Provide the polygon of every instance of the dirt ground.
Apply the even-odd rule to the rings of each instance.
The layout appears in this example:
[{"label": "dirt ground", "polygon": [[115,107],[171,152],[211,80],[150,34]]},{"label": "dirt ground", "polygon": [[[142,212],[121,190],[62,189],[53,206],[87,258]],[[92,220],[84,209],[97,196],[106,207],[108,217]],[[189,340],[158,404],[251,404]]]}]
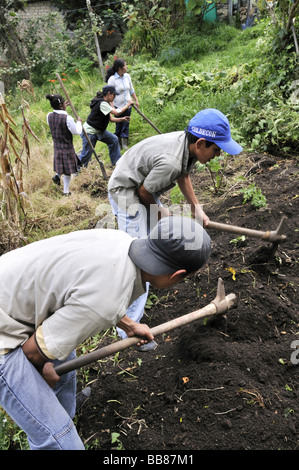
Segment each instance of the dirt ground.
[{"label": "dirt ground", "polygon": [[[207,321],[197,321],[156,338],[159,347],[151,353],[139,353],[131,348],[101,362],[88,367],[89,386],[93,389],[91,396],[78,413],[77,426],[87,448],[107,450],[115,449],[134,450],[188,451],[205,450],[298,450],[299,416],[299,352],[295,348],[299,346],[298,283],[298,205],[299,197],[297,161],[262,155],[248,155],[245,167],[239,169],[243,176],[247,173],[267,198],[267,207],[256,211],[249,202],[244,204],[237,185],[219,197],[208,196],[207,190],[211,183],[208,173],[192,173],[192,179],[200,200],[206,199],[205,210],[211,220],[264,231],[276,229],[283,215],[287,217],[284,233],[289,237],[271,255],[267,249],[273,245],[250,238],[232,242],[238,235],[209,230],[213,245],[212,255],[207,265],[187,281],[164,291],[151,290],[152,305],[144,319],[151,327],[204,307],[215,298],[218,278],[223,278],[226,294],[235,293],[239,303],[225,315],[213,316]],[[118,433],[116,442],[112,443],[112,433]]]}]

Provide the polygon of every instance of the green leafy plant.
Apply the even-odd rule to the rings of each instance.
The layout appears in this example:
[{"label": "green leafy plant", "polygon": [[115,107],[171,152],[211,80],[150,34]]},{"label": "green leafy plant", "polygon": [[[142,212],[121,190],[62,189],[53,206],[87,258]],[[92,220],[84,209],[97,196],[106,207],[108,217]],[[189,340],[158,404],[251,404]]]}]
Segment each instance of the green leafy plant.
[{"label": "green leafy plant", "polygon": [[240,191],[241,194],[243,194],[243,204],[244,204],[249,201],[250,201],[252,206],[257,209],[261,208],[266,206],[267,202],[266,203],[266,198],[262,193],[261,189],[257,188],[255,185],[255,183],[251,183],[247,188],[242,188]]},{"label": "green leafy plant", "polygon": [[211,161],[205,164],[197,163],[196,168],[201,171],[206,169],[209,173],[212,181],[214,194],[218,193],[221,188],[223,183],[223,179],[228,160],[229,155],[227,153],[226,156],[221,155],[212,159]]},{"label": "green leafy plant", "polygon": [[117,444],[116,450],[124,450],[123,444],[122,443],[119,438],[120,436],[120,434],[115,432],[112,432],[111,435],[111,443],[113,444]]},{"label": "green leafy plant", "polygon": [[0,450],[12,450],[10,449],[19,450],[29,450],[29,446],[25,432],[20,429],[5,412],[1,407],[0,410]]},{"label": "green leafy plant", "polygon": [[237,237],[229,241],[231,242],[228,242],[236,245],[244,243],[246,239],[245,235],[244,235]]},{"label": "green leafy plant", "polygon": [[[135,0],[134,3],[122,2],[123,18],[127,25],[128,31],[126,35],[125,42],[133,54],[146,51],[155,55],[160,48],[162,42],[163,34],[165,34],[172,19],[172,14],[171,14],[173,6],[170,3],[170,6],[162,0],[150,0],[146,2],[139,0]],[[175,2],[171,2],[172,4],[181,3],[176,0]]]},{"label": "green leafy plant", "polygon": [[179,204],[183,201],[185,201],[185,198],[182,193],[179,187],[179,186],[176,185],[175,187],[171,189],[170,194],[171,203],[174,204]]},{"label": "green leafy plant", "polygon": [[284,411],[284,417],[287,418],[290,416],[288,415],[292,415],[296,412],[291,408],[287,407]]},{"label": "green leafy plant", "polygon": [[152,294],[148,296],[147,301],[145,305],[145,309],[148,310],[149,310],[159,302],[159,298],[154,294]]}]

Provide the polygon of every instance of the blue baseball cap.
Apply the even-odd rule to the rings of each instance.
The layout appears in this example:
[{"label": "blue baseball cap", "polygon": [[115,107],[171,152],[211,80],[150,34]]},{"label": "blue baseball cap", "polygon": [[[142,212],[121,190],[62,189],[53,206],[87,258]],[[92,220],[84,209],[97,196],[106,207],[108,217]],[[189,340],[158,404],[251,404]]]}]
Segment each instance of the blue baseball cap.
[{"label": "blue baseball cap", "polygon": [[129,256],[138,267],[149,274],[158,275],[173,273],[184,268],[188,273],[194,272],[201,268],[207,261],[211,252],[211,241],[209,236],[200,223],[188,217],[171,216],[162,218],[146,238],[134,239],[130,246],[129,252]]},{"label": "blue baseball cap", "polygon": [[227,118],[223,113],[216,109],[208,108],[197,113],[190,121],[186,130],[199,138],[203,138],[216,144],[223,150],[229,154],[234,155],[239,154],[243,149],[239,144],[232,139],[229,122]]}]

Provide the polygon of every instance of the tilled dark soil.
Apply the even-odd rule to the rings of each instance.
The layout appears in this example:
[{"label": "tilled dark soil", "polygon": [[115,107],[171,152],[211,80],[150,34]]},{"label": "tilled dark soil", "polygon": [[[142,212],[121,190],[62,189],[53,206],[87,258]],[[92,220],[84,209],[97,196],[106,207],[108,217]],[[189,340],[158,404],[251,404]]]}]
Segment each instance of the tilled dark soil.
[{"label": "tilled dark soil", "polygon": [[[236,293],[238,304],[224,315],[210,317],[207,321],[196,321],[156,338],[159,347],[151,353],[139,353],[132,348],[122,352],[117,356],[89,366],[84,373],[88,375],[92,394],[78,414],[77,426],[87,448],[110,451],[111,449],[177,451],[214,450],[294,450],[298,449],[299,415],[299,352],[295,347],[299,346],[298,283],[298,167],[294,160],[286,160],[261,155],[249,157],[243,175],[247,173],[267,198],[267,207],[256,211],[249,203],[243,204],[243,197],[236,186],[220,197],[211,196],[204,208],[211,220],[264,231],[276,229],[283,215],[287,217],[284,233],[289,237],[271,254],[271,244],[250,238],[232,242],[238,235],[209,230],[213,245],[212,256],[203,270],[186,281],[165,291],[150,291],[152,304],[144,319],[151,327],[204,307],[215,298],[218,278],[223,278],[226,294]],[[208,174],[193,172],[192,178],[198,197],[211,183]],[[116,441],[112,443],[114,432],[118,434]]]}]

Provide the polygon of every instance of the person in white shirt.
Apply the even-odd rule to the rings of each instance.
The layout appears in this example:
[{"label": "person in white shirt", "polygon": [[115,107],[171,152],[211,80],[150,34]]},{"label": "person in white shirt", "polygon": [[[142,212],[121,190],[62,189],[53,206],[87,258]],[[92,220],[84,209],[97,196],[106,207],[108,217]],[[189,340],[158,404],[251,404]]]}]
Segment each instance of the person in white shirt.
[{"label": "person in white shirt", "polygon": [[54,183],[60,186],[60,179],[63,174],[64,195],[67,196],[70,194],[69,189],[71,179],[71,175],[77,172],[79,163],[73,144],[73,135],[80,135],[82,131],[82,121],[79,117],[77,122],[66,112],[66,108],[69,104],[60,94],[47,94],[46,97],[49,101],[54,111],[47,114],[47,122],[50,128],[54,146],[54,170],[56,173],[52,179]]},{"label": "person in white shirt", "polygon": [[[116,109],[125,107],[129,101],[133,98],[137,107],[139,107],[139,102],[134,88],[132,82],[130,74],[127,71],[127,64],[122,58],[116,58],[112,66],[107,71],[105,79],[108,85],[113,85],[118,93],[114,101],[114,105]],[[123,121],[125,122],[116,123],[115,134],[118,138],[122,149],[126,150],[128,148],[129,128],[129,121]],[[131,107],[128,107],[128,109],[122,112],[120,116],[131,116]]]},{"label": "person in white shirt", "polygon": [[134,239],[123,231],[108,229],[98,229],[79,231],[35,242],[2,255],[0,261],[0,405],[25,432],[32,450],[78,450],[84,448],[72,420],[75,414],[76,396],[76,371],[69,372],[59,377],[55,371],[55,365],[74,357],[74,349],[87,338],[116,325],[126,331],[127,335],[140,337],[139,346],[153,340],[150,328],[145,324],[137,323],[126,315],[127,306],[145,292],[145,283],[149,282],[156,288],[164,288],[175,284],[205,264],[210,255],[210,238],[200,224],[190,218],[171,217],[162,219],[146,239]]}]

